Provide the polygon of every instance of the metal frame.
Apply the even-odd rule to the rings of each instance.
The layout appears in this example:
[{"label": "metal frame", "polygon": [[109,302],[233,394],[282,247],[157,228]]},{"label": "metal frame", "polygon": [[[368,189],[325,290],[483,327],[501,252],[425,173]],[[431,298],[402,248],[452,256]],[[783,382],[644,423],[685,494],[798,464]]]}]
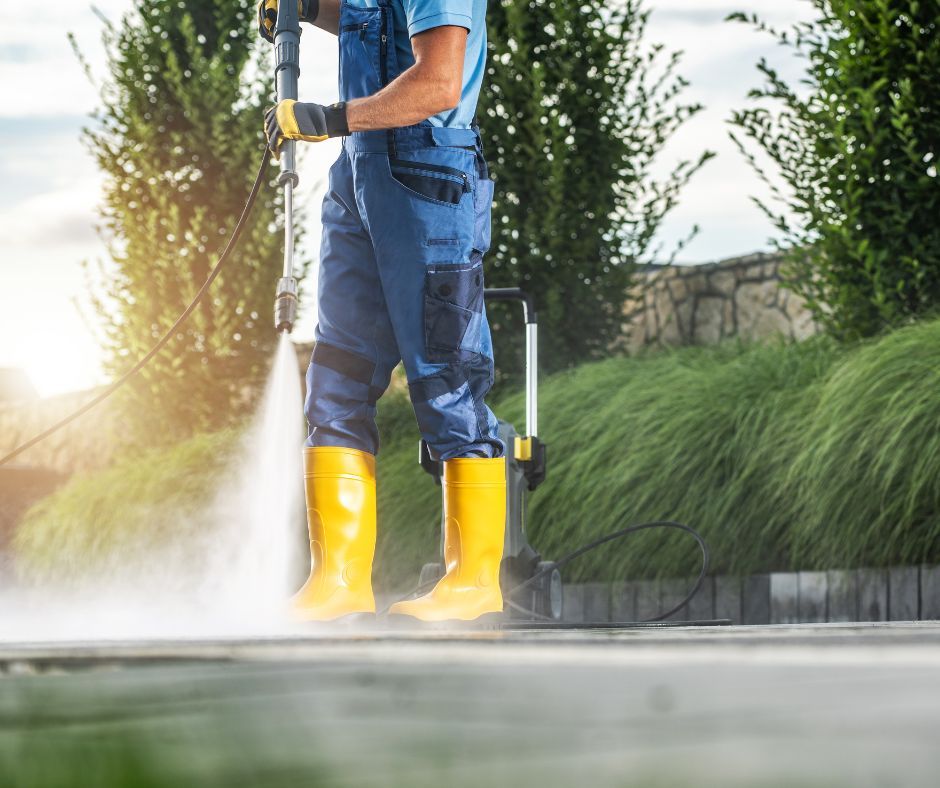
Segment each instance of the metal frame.
[{"label": "metal frame", "polygon": [[520,288],[496,288],[484,290],[485,300],[492,302],[518,301],[522,303],[526,325],[526,360],[525,364],[526,384],[526,437],[538,437],[538,322],[533,297]]}]

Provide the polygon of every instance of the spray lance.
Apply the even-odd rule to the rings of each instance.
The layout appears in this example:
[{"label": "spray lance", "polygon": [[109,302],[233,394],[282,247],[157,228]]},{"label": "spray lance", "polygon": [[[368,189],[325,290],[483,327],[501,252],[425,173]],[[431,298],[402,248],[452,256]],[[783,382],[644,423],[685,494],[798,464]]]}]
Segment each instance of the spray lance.
[{"label": "spray lance", "polygon": [[[285,232],[283,277],[278,281],[274,307],[275,327],[279,333],[292,333],[296,317],[298,302],[298,283],[293,274],[294,264],[294,226],[293,222],[294,192],[299,183],[299,178],[296,168],[296,141],[284,141],[280,155],[281,172],[278,183],[284,189],[284,222]],[[274,39],[276,68],[275,72],[277,101],[299,98],[300,53],[300,40],[301,32],[297,0],[279,0]]]}]

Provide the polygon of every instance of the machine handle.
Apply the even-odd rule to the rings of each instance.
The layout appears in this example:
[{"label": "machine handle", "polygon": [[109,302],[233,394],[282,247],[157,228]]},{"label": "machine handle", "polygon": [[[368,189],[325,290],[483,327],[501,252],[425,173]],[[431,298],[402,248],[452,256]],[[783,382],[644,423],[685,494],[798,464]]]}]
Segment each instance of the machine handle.
[{"label": "machine handle", "polygon": [[493,302],[519,301],[523,304],[526,327],[526,436],[534,438],[538,436],[538,325],[534,297],[520,288],[484,289],[484,297],[486,301]]},{"label": "machine handle", "polygon": [[[277,17],[274,32],[275,68],[276,94],[278,102],[288,99],[297,100],[299,96],[300,56],[300,46],[301,30],[297,3],[290,0],[279,0]],[[285,141],[282,146],[280,159],[282,172],[280,179],[281,184],[296,187],[299,181],[296,166],[296,143],[292,141]]]},{"label": "machine handle", "polygon": [[520,288],[493,288],[484,290],[484,296],[487,301],[497,302],[520,301],[523,303],[524,311],[524,316],[526,324],[537,324],[537,316],[534,298],[531,294],[527,293]]}]

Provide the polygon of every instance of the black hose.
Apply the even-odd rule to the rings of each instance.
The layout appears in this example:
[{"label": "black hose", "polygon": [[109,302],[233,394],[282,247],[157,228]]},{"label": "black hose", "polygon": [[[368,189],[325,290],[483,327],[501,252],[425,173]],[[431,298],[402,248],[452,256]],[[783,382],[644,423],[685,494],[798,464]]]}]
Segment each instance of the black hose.
[{"label": "black hose", "polygon": [[263,183],[271,158],[271,152],[266,147],[260,168],[242,213],[218,261],[190,304],[166,333],[133,367],[91,400],[74,412],[18,447],[0,459],[0,466],[4,465],[82,416],[106,400],[138,373],[168,344],[180,327],[192,314],[203,299],[223,268],[228,262],[242,235]]},{"label": "black hose", "polygon": [[[536,620],[548,622],[556,622],[553,618],[523,607],[512,601],[511,597],[547,575],[565,566],[580,557],[604,545],[642,531],[660,528],[678,530],[690,534],[698,545],[702,554],[702,565],[698,576],[692,588],[682,601],[669,610],[653,618],[631,623],[652,623],[666,620],[686,606],[700,590],[708,573],[710,562],[710,552],[702,536],[690,526],[672,521],[655,521],[627,527],[592,541],[554,562],[550,563],[547,567],[511,589],[505,594],[507,606]],[[405,599],[410,599],[433,587],[439,581],[432,581],[423,584],[413,590]],[[381,611],[379,615],[387,614],[390,606]]]},{"label": "black hose", "polygon": [[658,616],[633,623],[647,623],[664,621],[686,606],[700,590],[708,573],[710,562],[710,552],[702,536],[690,526],[672,521],[655,521],[627,527],[595,540],[562,557],[509,591],[507,603],[509,607],[539,620],[554,621],[551,617],[542,615],[527,609],[511,601],[512,595],[536,582],[544,576],[562,568],[576,559],[606,544],[639,532],[658,528],[679,530],[689,534],[696,540],[702,554],[702,562],[701,569],[695,583],[687,595],[674,607]]}]

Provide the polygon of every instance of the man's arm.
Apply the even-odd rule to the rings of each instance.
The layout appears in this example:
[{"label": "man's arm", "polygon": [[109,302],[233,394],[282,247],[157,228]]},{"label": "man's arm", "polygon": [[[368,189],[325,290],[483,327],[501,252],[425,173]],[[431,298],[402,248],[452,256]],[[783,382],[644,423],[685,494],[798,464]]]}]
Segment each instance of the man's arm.
[{"label": "man's arm", "polygon": [[283,140],[299,140],[317,142],[358,131],[380,130],[412,125],[457,106],[461,97],[467,34],[466,28],[449,25],[432,28],[411,38],[416,62],[385,88],[371,96],[329,106],[285,100],[265,114],[265,131],[269,147],[277,159]]},{"label": "man's arm", "polygon": [[411,40],[416,63],[380,91],[372,96],[348,101],[346,111],[349,131],[379,130],[414,125],[434,115],[454,108],[459,104],[463,83],[463,71],[468,32],[465,28],[454,26],[440,26],[415,35]]},{"label": "man's arm", "polygon": [[341,0],[319,0],[319,10],[311,24],[337,36],[339,32],[339,24]]}]

